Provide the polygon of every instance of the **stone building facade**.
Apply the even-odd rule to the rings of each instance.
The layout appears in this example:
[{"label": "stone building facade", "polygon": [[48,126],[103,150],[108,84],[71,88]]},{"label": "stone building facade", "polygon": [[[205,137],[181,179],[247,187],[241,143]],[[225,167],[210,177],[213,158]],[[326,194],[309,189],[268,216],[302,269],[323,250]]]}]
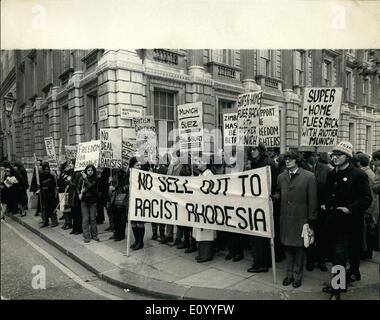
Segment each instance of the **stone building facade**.
[{"label": "stone building facade", "polygon": [[125,127],[125,135],[133,134],[132,121],[120,117],[122,108],[137,110],[145,115],[153,115],[159,129],[159,144],[170,146],[174,138],[167,135],[176,125],[176,106],[181,104],[202,101],[204,108],[204,125],[206,129],[222,128],[222,113],[234,110],[237,96],[245,92],[263,90],[263,105],[276,105],[280,106],[281,153],[290,148],[300,148],[300,122],[303,87],[318,86],[343,87],[343,98],[339,140],[349,140],[354,144],[355,150],[370,153],[380,148],[380,50],[203,50],[162,49],[116,50],[95,49],[91,50],[24,50],[2,51],[1,55],[13,56],[13,67],[2,57],[2,69],[12,69],[14,76],[2,76],[1,98],[13,89],[17,101],[11,117],[13,132],[10,137],[1,136],[2,140],[11,139],[10,148],[3,156],[30,164],[34,153],[39,157],[45,156],[44,137],[53,136],[57,146],[60,138],[65,146],[98,138],[99,128]]}]

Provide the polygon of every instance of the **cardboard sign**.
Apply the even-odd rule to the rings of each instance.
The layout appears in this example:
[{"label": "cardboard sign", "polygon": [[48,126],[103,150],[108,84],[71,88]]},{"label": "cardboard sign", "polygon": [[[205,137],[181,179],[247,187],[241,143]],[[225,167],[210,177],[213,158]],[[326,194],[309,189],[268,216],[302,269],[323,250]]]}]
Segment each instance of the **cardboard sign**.
[{"label": "cardboard sign", "polygon": [[142,108],[135,107],[131,106],[121,106],[120,109],[120,118],[123,119],[132,119],[137,117],[141,117],[143,116],[143,112]]},{"label": "cardboard sign", "polygon": [[302,118],[301,142],[301,146],[332,146],[337,144],[338,133],[342,94],[342,88],[305,88],[304,95]]},{"label": "cardboard sign", "polygon": [[223,115],[223,134],[224,146],[236,146],[237,140],[237,113],[226,113],[224,114]]},{"label": "cardboard sign", "polygon": [[52,170],[58,170],[57,156],[56,155],[54,141],[53,137],[45,137],[44,139],[46,150],[48,162],[51,169]]},{"label": "cardboard sign", "polygon": [[78,147],[75,167],[73,171],[79,171],[84,170],[87,165],[92,164],[96,167],[95,168],[99,167],[99,161],[101,142],[100,140],[93,140],[95,141],[84,142],[79,144]]},{"label": "cardboard sign", "polygon": [[237,119],[238,133],[237,142],[239,146],[257,146],[259,142],[258,133],[259,122],[260,114],[260,110],[262,102],[262,91],[258,92],[252,92],[240,95],[239,96],[237,102],[238,111],[237,115]]},{"label": "cardboard sign", "polygon": [[259,129],[258,127],[259,133],[259,142],[261,142],[267,147],[280,147],[280,127],[279,110],[279,106],[262,106],[260,110]]},{"label": "cardboard sign", "polygon": [[195,103],[190,103],[178,106],[178,123],[180,150],[185,152],[190,151],[203,151],[203,106],[202,102],[197,102]]},{"label": "cardboard sign", "polygon": [[270,166],[235,174],[225,175],[180,177],[157,174],[140,170],[132,169],[131,174],[129,210],[129,219],[133,221],[151,222],[194,227],[238,233],[270,238],[274,238],[272,201],[270,197]]},{"label": "cardboard sign", "polygon": [[157,136],[156,129],[154,121],[153,116],[144,116],[146,117],[134,118],[133,121],[135,125],[136,139],[136,151],[146,159],[156,156],[157,152]]},{"label": "cardboard sign", "polygon": [[76,159],[77,155],[77,146],[66,145],[64,146],[65,152],[66,161],[73,159]]},{"label": "cardboard sign", "polygon": [[100,129],[100,139],[101,143],[100,156],[100,168],[122,168],[122,129]]},{"label": "cardboard sign", "polygon": [[123,140],[122,143],[122,166],[124,170],[128,169],[130,159],[135,155],[136,149],[136,141],[134,140]]},{"label": "cardboard sign", "polygon": [[103,108],[99,108],[99,121],[107,120],[108,118],[108,107],[101,107]]}]

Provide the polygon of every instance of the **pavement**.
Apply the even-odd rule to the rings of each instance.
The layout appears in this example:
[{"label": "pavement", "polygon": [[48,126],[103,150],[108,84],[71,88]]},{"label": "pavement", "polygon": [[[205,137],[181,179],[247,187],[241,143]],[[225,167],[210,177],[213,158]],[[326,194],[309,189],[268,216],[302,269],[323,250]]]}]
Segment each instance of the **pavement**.
[{"label": "pavement", "polygon": [[[224,260],[225,251],[217,252],[212,261],[200,264],[194,259],[197,253],[185,254],[184,251],[151,239],[152,232],[150,224],[146,224],[145,243],[144,248],[136,251],[130,250],[128,258],[126,254],[127,240],[116,242],[108,238],[113,234],[105,230],[108,226],[108,222],[98,225],[100,242],[92,241],[88,243],[84,243],[82,235],[70,235],[70,230],[61,229],[63,222],[57,227],[40,228],[38,223],[42,220],[39,216],[35,217],[34,210],[28,212],[24,218],[19,215],[9,217],[21,224],[95,274],[101,279],[119,287],[150,295],[159,299],[228,300],[327,300],[329,296],[321,292],[321,288],[329,282],[331,265],[328,265],[329,272],[321,272],[318,268],[311,272],[304,270],[303,285],[295,290],[292,286],[286,287],[282,286],[282,281],[285,276],[285,261],[276,264],[277,274],[277,284],[273,282],[272,268],[269,272],[255,274],[246,272],[253,262],[248,251],[245,252],[245,258],[238,262]],[[380,252],[374,252],[373,259],[362,261],[361,266],[362,280],[350,285],[348,293],[343,295],[341,299],[379,300],[379,282]]]}]

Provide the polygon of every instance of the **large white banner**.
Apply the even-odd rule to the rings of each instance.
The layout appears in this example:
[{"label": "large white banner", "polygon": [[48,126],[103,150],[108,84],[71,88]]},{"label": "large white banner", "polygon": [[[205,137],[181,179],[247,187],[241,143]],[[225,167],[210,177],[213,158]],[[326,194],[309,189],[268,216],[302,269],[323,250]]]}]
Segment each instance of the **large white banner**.
[{"label": "large white banner", "polygon": [[305,88],[303,103],[302,121],[301,142],[301,146],[332,146],[337,144],[338,133],[342,94],[342,88]]},{"label": "large white banner", "polygon": [[101,143],[100,156],[100,167],[103,168],[112,168],[112,169],[116,168],[121,169],[122,167],[122,129],[100,129],[100,139]]},{"label": "large white banner", "polygon": [[270,166],[243,172],[239,174],[189,177],[182,177],[162,175],[135,169],[131,169],[130,184],[129,219],[133,221],[151,222],[195,227],[274,238],[272,201],[270,197]]},{"label": "large white banner", "polygon": [[243,94],[238,96],[237,104],[238,110],[237,122],[238,130],[238,136],[237,141],[239,146],[257,146],[259,142],[258,135],[258,131],[260,114],[260,110],[262,102],[262,91],[257,92],[252,92]]},{"label": "large white banner", "polygon": [[79,143],[77,151],[77,155],[76,160],[74,171],[79,171],[84,170],[87,165],[92,164],[97,168],[98,166],[99,168],[99,161],[101,142],[100,140],[96,140],[92,141],[80,143]]},{"label": "large white banner", "polygon": [[259,142],[261,142],[267,147],[280,147],[280,125],[279,110],[279,106],[262,106],[260,110],[259,129]]},{"label": "large white banner", "polygon": [[178,105],[178,125],[180,144],[180,150],[185,152],[190,151],[203,151],[203,106],[202,102],[196,102],[180,105]]},{"label": "large white banner", "polygon": [[224,114],[223,115],[223,134],[224,146],[236,146],[237,142],[237,113],[226,113]]},{"label": "large white banner", "polygon": [[58,170],[58,165],[57,158],[55,150],[55,146],[53,137],[45,137],[44,139],[46,150],[48,161],[49,165],[52,170]]}]

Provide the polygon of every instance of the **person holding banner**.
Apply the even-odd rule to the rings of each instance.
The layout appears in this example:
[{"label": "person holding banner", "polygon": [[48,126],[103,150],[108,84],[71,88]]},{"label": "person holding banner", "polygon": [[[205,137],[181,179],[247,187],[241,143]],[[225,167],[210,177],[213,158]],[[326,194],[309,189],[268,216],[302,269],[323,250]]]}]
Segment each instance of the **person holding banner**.
[{"label": "person holding banner", "polygon": [[[255,236],[250,236],[250,243],[252,252],[253,262],[252,267],[246,271],[253,273],[268,272],[270,261],[270,242],[268,238],[261,237]],[[250,153],[248,156],[250,160],[251,164],[251,169],[255,169],[267,166],[270,166],[271,172],[271,191],[272,195],[274,194],[276,189],[277,175],[277,171],[275,166],[273,162],[268,155],[265,145],[261,141],[257,147],[251,147]]]},{"label": "person holding banner", "polygon": [[[68,205],[70,208],[72,220],[72,229],[70,233],[77,235],[83,233],[82,224],[82,215],[80,202],[79,197],[77,190],[81,176],[80,172],[71,171],[71,173],[66,179],[68,186],[67,192],[68,194]],[[72,158],[71,163],[74,168],[76,160]]]},{"label": "person holding banner", "polygon": [[[193,236],[198,244],[198,256],[195,257],[198,263],[202,263],[213,260],[213,243],[216,237],[216,230],[211,230],[200,228],[193,227]],[[207,177],[212,176],[213,174],[204,158],[200,155],[200,157],[194,159],[195,168],[198,174]]]},{"label": "person holding banner", "polygon": [[[225,260],[231,260],[235,262],[241,261],[244,257],[244,249],[247,237],[246,235],[231,232],[225,233],[225,235],[228,252],[226,256],[225,255]],[[238,163],[236,155],[227,158],[225,169],[226,174],[236,173],[244,171],[244,163]]]},{"label": "person holding banner", "polygon": [[[370,207],[372,199],[368,178],[364,171],[354,166],[351,162],[353,158],[353,145],[349,142],[343,141],[336,145],[333,149],[332,157],[335,167],[328,175],[325,191],[325,208],[327,212],[326,222],[327,230],[327,235],[331,244],[333,253],[333,278],[341,273],[343,267],[344,273],[344,281],[338,287],[330,286],[324,287],[321,291],[331,294],[330,299],[339,301],[341,292],[347,291],[347,281],[354,280],[360,280],[361,277],[359,269],[362,240],[362,235],[365,211]],[[350,269],[346,270],[347,259],[350,259]]]},{"label": "person holding banner", "polygon": [[[131,222],[132,231],[135,239],[134,243],[130,246],[131,249],[136,250],[142,249],[144,246],[144,241],[143,243],[145,232],[145,226],[144,222]],[[130,158],[129,167],[131,170],[132,168],[139,169],[143,169],[139,160],[135,157]],[[145,169],[147,169],[146,166]]]},{"label": "person holding banner", "polygon": [[55,175],[51,174],[49,162],[42,163],[42,173],[40,177],[41,188],[36,192],[41,192],[42,200],[42,224],[41,228],[49,226],[49,217],[51,220],[51,227],[55,227],[58,226],[58,221],[56,211],[57,206],[59,202],[57,197],[56,186],[56,180]]},{"label": "person holding banner", "polygon": [[127,220],[128,196],[129,182],[129,178],[124,170],[116,168],[113,171],[111,183],[109,187],[110,206],[109,208],[110,214],[113,218],[114,231],[114,235],[109,239],[114,239],[114,241],[120,241],[125,239],[125,232]]},{"label": "person holding banner", "polygon": [[62,194],[62,199],[60,199],[61,203],[60,202],[60,207],[63,208],[63,214],[65,222],[63,226],[62,225],[62,229],[66,230],[67,229],[71,229],[73,224],[72,219],[71,209],[68,202],[68,196],[67,198],[69,185],[68,183],[71,178],[74,168],[71,162],[72,161],[67,161],[61,165],[59,178],[58,180],[58,184],[60,196],[60,198]]},{"label": "person holding banner", "polygon": [[85,170],[82,172],[82,176],[80,179],[78,192],[81,203],[82,215],[82,225],[84,241],[85,243],[89,243],[92,239],[99,242],[98,234],[96,218],[96,212],[98,199],[99,197],[97,188],[98,180],[95,166],[91,164],[86,166]]},{"label": "person holding banner", "polygon": [[[167,175],[178,176],[179,176],[182,170],[182,164],[180,160],[180,150],[175,150],[177,151],[173,152],[171,160],[169,166],[168,165]],[[160,243],[167,244],[173,242],[174,228],[174,226],[172,225],[167,224],[166,227],[166,236],[164,240]],[[176,243],[175,245],[179,245],[181,241],[180,238]]]},{"label": "person holding banner", "polygon": [[277,185],[277,197],[281,198],[280,233],[281,241],[286,249],[286,265],[287,273],[286,277],[283,281],[283,285],[287,286],[293,283],[293,287],[297,288],[301,286],[302,282],[305,254],[304,241],[301,236],[305,225],[313,226],[316,219],[318,210],[317,203],[317,184],[314,175],[299,166],[302,160],[297,151],[288,151],[284,156],[286,166],[286,170],[278,176]]},{"label": "person holding banner", "polygon": [[[37,174],[39,178],[40,177],[42,173],[42,161],[40,158],[35,165],[35,166],[33,169],[33,174],[29,190],[31,192],[33,192],[34,197],[39,189],[39,187],[37,181]],[[34,216],[39,216],[42,210],[41,207],[40,195],[36,198],[38,199],[37,204],[37,208],[35,212]],[[36,167],[37,169],[38,167],[38,173],[37,171]]]}]

